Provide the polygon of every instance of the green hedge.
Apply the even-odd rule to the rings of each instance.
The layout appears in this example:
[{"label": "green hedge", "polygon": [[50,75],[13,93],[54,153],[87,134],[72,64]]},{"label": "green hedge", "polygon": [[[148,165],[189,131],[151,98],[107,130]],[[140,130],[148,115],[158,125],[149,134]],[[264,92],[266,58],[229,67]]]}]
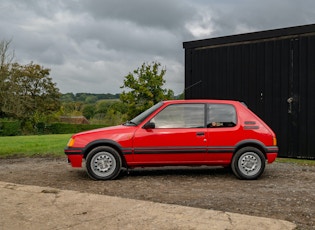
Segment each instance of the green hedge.
[{"label": "green hedge", "polygon": [[12,136],[37,134],[71,134],[80,132],[88,130],[100,128],[105,127],[105,125],[89,124],[76,124],[58,123],[46,124],[42,123],[38,123],[35,130],[28,127],[28,129],[24,127],[25,130],[22,131],[21,124],[19,121],[0,121],[0,136]]},{"label": "green hedge", "polygon": [[21,125],[19,121],[0,121],[0,136],[16,136],[21,134]]},{"label": "green hedge", "polygon": [[47,125],[45,128],[45,133],[52,134],[69,134],[76,133],[88,130],[100,128],[104,127],[104,125],[88,124],[76,124],[58,123],[54,123]]}]

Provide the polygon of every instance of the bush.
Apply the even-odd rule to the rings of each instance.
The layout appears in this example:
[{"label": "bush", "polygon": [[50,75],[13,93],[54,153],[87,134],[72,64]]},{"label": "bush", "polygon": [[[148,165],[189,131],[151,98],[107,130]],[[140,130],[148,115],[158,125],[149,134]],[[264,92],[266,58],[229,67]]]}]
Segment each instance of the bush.
[{"label": "bush", "polygon": [[0,135],[3,136],[13,136],[20,135],[21,133],[21,125],[19,121],[0,121]]}]

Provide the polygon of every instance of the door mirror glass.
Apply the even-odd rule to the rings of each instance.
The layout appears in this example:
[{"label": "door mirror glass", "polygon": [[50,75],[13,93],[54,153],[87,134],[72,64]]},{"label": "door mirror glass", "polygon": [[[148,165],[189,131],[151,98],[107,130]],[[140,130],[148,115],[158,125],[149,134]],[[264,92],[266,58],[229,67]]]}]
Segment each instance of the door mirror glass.
[{"label": "door mirror glass", "polygon": [[145,129],[154,129],[155,127],[155,123],[153,122],[149,122],[147,123],[142,127]]}]

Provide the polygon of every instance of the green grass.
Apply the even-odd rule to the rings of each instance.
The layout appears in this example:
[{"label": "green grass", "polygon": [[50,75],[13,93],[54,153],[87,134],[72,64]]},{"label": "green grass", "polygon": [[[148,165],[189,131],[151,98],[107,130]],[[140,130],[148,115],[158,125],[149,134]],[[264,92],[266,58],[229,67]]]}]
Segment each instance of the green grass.
[{"label": "green grass", "polygon": [[64,149],[66,146],[68,141],[71,136],[70,134],[57,134],[59,135],[54,135],[20,136],[0,137],[0,158],[11,157],[21,157],[42,156],[64,156]]},{"label": "green grass", "polygon": [[290,158],[278,158],[277,157],[276,162],[285,163],[290,163],[299,165],[310,166],[315,166],[315,160],[302,159]]}]

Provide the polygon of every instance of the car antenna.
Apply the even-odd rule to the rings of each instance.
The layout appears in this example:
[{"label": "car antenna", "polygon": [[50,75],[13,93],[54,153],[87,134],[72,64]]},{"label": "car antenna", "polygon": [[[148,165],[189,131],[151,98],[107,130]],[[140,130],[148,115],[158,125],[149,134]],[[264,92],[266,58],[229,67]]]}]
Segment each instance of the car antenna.
[{"label": "car antenna", "polygon": [[185,88],[184,91],[186,91],[191,88],[203,82],[202,81],[201,79],[200,81],[196,82],[193,84]]}]

